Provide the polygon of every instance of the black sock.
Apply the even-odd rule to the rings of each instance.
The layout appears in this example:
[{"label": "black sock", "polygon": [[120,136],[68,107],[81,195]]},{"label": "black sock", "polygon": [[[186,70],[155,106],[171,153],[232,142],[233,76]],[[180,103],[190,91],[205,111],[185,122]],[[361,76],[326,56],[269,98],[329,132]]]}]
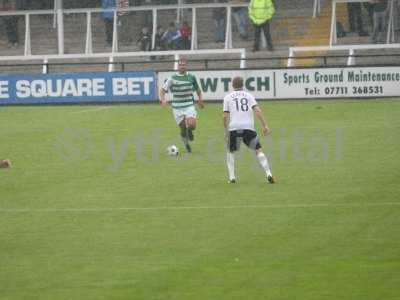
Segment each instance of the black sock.
[{"label": "black sock", "polygon": [[187,130],[186,126],[180,126],[180,133],[182,138],[186,138],[187,136]]}]

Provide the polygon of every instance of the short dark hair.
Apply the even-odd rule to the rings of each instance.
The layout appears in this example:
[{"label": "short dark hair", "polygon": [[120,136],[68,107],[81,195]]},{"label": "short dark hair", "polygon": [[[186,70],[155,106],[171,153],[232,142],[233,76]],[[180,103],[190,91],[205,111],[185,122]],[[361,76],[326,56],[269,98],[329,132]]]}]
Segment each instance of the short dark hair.
[{"label": "short dark hair", "polygon": [[187,64],[188,60],[185,58],[180,58],[178,61],[179,66],[181,64]]},{"label": "short dark hair", "polygon": [[244,82],[242,77],[238,76],[237,76],[235,77],[234,77],[232,81],[232,85],[235,90],[243,88]]}]

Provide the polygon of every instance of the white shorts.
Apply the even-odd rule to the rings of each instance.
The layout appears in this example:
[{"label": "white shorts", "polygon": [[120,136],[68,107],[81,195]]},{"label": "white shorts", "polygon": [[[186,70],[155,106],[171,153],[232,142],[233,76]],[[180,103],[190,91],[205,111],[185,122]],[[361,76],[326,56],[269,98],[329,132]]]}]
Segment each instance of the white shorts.
[{"label": "white shorts", "polygon": [[194,105],[188,107],[176,109],[172,109],[175,120],[178,125],[186,118],[196,118],[197,116],[197,112]]}]

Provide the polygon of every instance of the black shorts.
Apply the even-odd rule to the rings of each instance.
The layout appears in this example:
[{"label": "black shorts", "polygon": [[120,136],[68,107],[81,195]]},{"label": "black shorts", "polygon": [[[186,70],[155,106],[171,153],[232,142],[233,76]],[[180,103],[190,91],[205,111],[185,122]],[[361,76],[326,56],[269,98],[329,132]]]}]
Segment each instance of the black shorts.
[{"label": "black shorts", "polygon": [[238,151],[240,148],[241,141],[243,141],[250,149],[257,150],[261,148],[261,144],[260,144],[258,136],[256,132],[252,130],[244,129],[246,130],[237,130],[231,131],[229,132],[228,147],[229,151],[232,152]]}]

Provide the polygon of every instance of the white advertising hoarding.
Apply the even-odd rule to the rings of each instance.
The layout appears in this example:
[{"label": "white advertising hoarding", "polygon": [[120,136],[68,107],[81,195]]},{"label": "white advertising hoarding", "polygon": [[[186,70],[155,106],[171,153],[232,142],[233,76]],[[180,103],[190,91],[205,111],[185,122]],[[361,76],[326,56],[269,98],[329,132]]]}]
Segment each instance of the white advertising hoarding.
[{"label": "white advertising hoarding", "polygon": [[[296,99],[321,98],[377,97],[400,96],[400,67],[353,67],[351,68],[333,68],[299,69],[257,70],[208,71],[196,71],[192,72],[197,78],[204,95],[204,100],[222,100],[225,94],[232,90],[231,83],[233,77],[238,76],[245,78],[245,89],[254,94],[257,99]],[[163,82],[175,72],[160,72],[158,75],[158,86],[161,87]]]},{"label": "white advertising hoarding", "polygon": [[[272,82],[273,71],[263,70],[233,70],[231,71],[199,71],[189,72],[194,75],[195,75],[202,91],[205,100],[222,100],[227,93],[232,90],[231,81],[236,76],[242,76],[245,80],[245,89],[251,92],[257,98],[274,98]],[[161,87],[165,80],[177,72],[158,72],[158,86]]]},{"label": "white advertising hoarding", "polygon": [[291,99],[292,98],[333,98],[338,97],[342,98],[351,97],[368,97],[391,96],[400,96],[400,67],[367,67],[365,68],[331,68],[309,69],[291,69],[279,70],[275,72],[276,83],[275,85],[277,98]]}]

